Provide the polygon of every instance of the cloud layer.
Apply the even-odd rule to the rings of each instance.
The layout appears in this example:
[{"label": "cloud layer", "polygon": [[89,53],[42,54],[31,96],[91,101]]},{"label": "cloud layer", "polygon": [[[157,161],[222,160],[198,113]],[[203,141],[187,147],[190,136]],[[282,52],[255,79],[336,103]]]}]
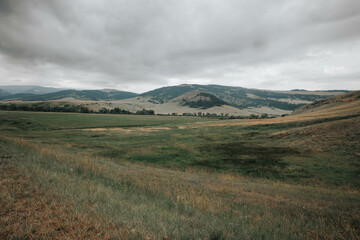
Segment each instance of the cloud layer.
[{"label": "cloud layer", "polygon": [[290,89],[295,88],[318,89],[358,89],[360,85],[360,9],[360,0],[331,0],[313,1],[309,0],[279,1],[275,2],[264,0],[243,1],[235,0],[186,0],[182,1],[138,0],[125,1],[115,0],[102,1],[77,0],[48,1],[38,0],[1,0],[0,5],[0,84],[35,84],[58,87],[93,88],[117,88],[139,92],[165,85],[189,83],[218,84],[271,89]]}]

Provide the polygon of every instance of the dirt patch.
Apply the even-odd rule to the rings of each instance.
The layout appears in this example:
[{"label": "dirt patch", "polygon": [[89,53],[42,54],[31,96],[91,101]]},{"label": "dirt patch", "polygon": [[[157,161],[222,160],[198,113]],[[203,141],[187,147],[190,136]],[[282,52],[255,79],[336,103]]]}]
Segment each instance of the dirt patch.
[{"label": "dirt patch", "polygon": [[166,130],[171,130],[171,128],[169,127],[146,127],[148,128],[142,127],[139,127],[135,128],[90,128],[80,129],[84,131],[103,132],[119,132],[126,133],[143,132],[152,132]]}]

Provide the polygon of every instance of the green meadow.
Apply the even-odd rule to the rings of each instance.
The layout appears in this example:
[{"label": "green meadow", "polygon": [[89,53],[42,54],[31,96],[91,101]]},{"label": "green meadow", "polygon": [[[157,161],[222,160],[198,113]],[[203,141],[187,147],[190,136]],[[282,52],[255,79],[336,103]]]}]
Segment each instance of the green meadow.
[{"label": "green meadow", "polygon": [[[221,120],[197,117],[88,114],[11,112],[0,111],[0,163],[2,176],[1,199],[2,217],[14,207],[27,206],[29,217],[18,226],[19,219],[15,216],[0,219],[0,237],[7,239],[61,239],[61,237],[91,239],[360,239],[359,151],[358,136],[360,117],[328,119],[324,121],[303,121],[270,123],[247,124],[250,120],[242,120],[244,124],[231,124],[238,120]],[[58,209],[72,209],[62,215],[62,231],[58,230],[54,216],[45,211],[38,214],[54,220],[44,225],[31,218],[40,203],[49,208],[59,205]],[[78,228],[73,226],[75,220],[83,224]],[[328,131],[323,135],[323,129],[334,129]]]}]

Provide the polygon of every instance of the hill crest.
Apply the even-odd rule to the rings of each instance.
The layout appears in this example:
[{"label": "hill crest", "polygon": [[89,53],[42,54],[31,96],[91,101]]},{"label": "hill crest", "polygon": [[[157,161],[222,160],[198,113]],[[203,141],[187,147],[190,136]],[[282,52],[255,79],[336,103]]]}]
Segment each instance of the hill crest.
[{"label": "hill crest", "polygon": [[137,96],[138,94],[130,92],[121,91],[109,89],[105,89],[103,90],[64,90],[56,92],[38,95],[36,94],[28,94],[24,93],[18,94],[2,97],[3,100],[8,99],[14,99],[26,101],[41,101],[58,100],[68,98],[72,98],[78,100],[98,101],[101,100],[109,101],[114,100],[118,100],[130,98]]},{"label": "hill crest", "polygon": [[336,96],[323,99],[322,99],[301,107],[297,109],[293,112],[294,115],[309,112],[314,112],[328,108],[332,108],[338,106],[355,102],[360,102],[360,91],[355,91],[353,92],[352,92]]},{"label": "hill crest", "polygon": [[294,110],[309,103],[325,98],[342,94],[344,92],[338,91],[282,91],[250,89],[238,87],[215,85],[183,84],[181,85],[164,87],[140,94],[111,89],[93,90],[64,90],[46,94],[21,93],[4,96],[0,96],[0,100],[8,102],[21,101],[65,101],[72,105],[79,104],[79,101],[93,101],[95,105],[93,110],[98,110],[101,101],[101,106],[110,109],[116,107],[130,111],[136,111],[144,109],[153,109],[156,113],[167,114],[173,114],[194,113],[204,110],[209,113],[228,113],[229,115],[240,116],[261,115],[266,113],[270,116],[276,116],[289,114]]}]

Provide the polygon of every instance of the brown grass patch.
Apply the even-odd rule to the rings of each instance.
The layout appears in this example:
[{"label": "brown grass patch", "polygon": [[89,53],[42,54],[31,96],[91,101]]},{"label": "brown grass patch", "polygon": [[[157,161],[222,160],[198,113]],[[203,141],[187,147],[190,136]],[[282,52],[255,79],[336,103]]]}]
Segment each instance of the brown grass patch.
[{"label": "brown grass patch", "polygon": [[336,150],[346,150],[355,153],[360,151],[360,116],[355,118],[347,119],[329,122],[321,123],[314,125],[287,130],[275,133],[269,137],[272,138],[294,138],[293,140],[288,142],[288,146],[305,146],[312,149],[316,149],[322,151],[331,149]]},{"label": "brown grass patch", "polygon": [[308,112],[296,115],[292,115],[284,117],[279,118],[263,119],[249,119],[231,120],[227,120],[220,122],[201,122],[195,123],[191,125],[187,125],[179,126],[180,129],[188,128],[192,128],[214,126],[250,126],[259,125],[276,124],[296,122],[307,121],[327,118],[356,115],[360,114],[360,101],[354,101],[356,102],[351,102],[339,104],[334,106],[333,105],[325,108],[319,108],[312,112]]},{"label": "brown grass patch", "polygon": [[[360,234],[356,225],[359,221],[358,191],[344,192],[340,189],[335,189],[287,184],[279,182],[273,182],[230,175],[221,175],[209,173],[181,172],[126,163],[120,165],[110,162],[101,163],[99,159],[94,159],[84,156],[64,153],[52,148],[41,147],[23,139],[11,138],[7,137],[7,139],[20,145],[33,150],[45,158],[54,157],[65,164],[75,164],[83,169],[88,170],[95,174],[102,175],[119,183],[126,182],[137,191],[169,199],[174,202],[183,204],[213,214],[221,214],[225,216],[238,216],[244,213],[242,206],[253,209],[245,217],[255,225],[271,224],[274,220],[273,211],[279,212],[276,221],[281,217],[285,224],[296,227],[289,223],[293,220],[305,222],[313,221],[312,225],[306,225],[301,229],[293,229],[294,232],[302,232],[310,238],[314,239],[318,238],[331,239],[329,233],[336,232],[343,235],[342,239],[355,239]],[[48,213],[54,219],[63,212],[69,215],[69,225],[64,227],[66,233],[72,229],[78,234],[83,233],[77,227],[78,220],[72,221],[71,212],[65,212],[71,205],[60,203],[61,206],[51,210],[53,199],[48,197],[41,201],[41,194],[32,204],[44,204],[34,207],[38,209],[51,209],[42,214]],[[101,233],[101,227],[92,230],[97,234]],[[25,234],[31,234],[31,228],[25,228]],[[84,221],[85,226],[92,226],[91,222]],[[29,211],[28,220],[34,211]],[[47,229],[51,229],[54,225],[47,225]],[[70,238],[82,238],[71,235]],[[25,180],[20,186],[30,181]],[[107,239],[100,235],[99,239]],[[9,177],[17,174],[10,173]],[[57,212],[58,208],[63,210]],[[76,158],[76,162],[71,161]],[[19,218],[19,214],[14,219]],[[120,234],[126,235],[126,232]]]},{"label": "brown grass patch", "polygon": [[1,177],[0,182],[0,239],[7,239],[12,237],[16,237],[26,239],[111,239],[114,235],[125,239],[128,233],[110,222],[103,224],[99,224],[87,216],[81,215],[72,211],[72,203],[61,198],[61,196],[50,196],[47,190],[41,189],[38,185],[31,181],[30,177],[20,170],[10,165],[8,161],[15,161],[4,157],[0,159],[0,173]]}]

